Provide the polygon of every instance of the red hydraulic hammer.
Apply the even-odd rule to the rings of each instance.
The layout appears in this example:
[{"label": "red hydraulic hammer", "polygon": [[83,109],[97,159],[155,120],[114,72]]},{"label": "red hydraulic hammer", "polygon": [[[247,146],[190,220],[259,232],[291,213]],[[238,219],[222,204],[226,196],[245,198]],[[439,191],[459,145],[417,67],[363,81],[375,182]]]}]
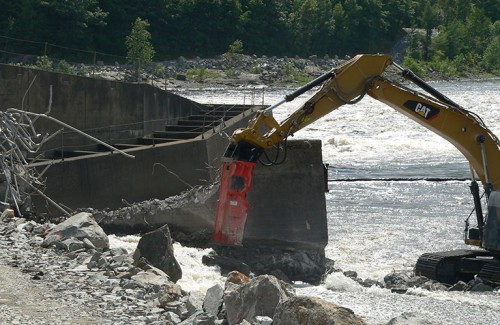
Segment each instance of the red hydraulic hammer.
[{"label": "red hydraulic hammer", "polygon": [[219,199],[217,204],[215,226],[213,237],[216,242],[227,245],[241,245],[243,239],[244,229],[247,217],[249,206],[246,196],[251,187],[253,170],[263,150],[244,141],[241,141],[237,144],[231,144],[227,149],[225,153],[223,162],[219,193]]},{"label": "red hydraulic hammer", "polygon": [[[244,232],[249,206],[246,196],[251,186],[254,167],[265,149],[271,147],[280,141],[284,140],[289,132],[278,132],[281,127],[273,118],[269,117],[270,111],[283,103],[294,99],[305,92],[331,78],[334,74],[330,72],[323,75],[290,94],[286,95],[284,99],[262,111],[258,112],[256,118],[250,122],[250,126],[245,129],[239,129],[233,135],[231,143],[225,152],[220,183],[219,199],[217,204],[215,226],[213,237],[216,242],[227,245],[242,245]],[[274,141],[269,138],[267,133],[262,135],[259,132],[259,126],[267,121],[273,132],[284,134]],[[266,139],[265,145],[257,139]],[[248,138],[240,135],[245,133]],[[297,122],[290,125],[296,125],[301,122]]]},{"label": "red hydraulic hammer", "polygon": [[246,197],[247,192],[250,190],[252,178],[253,169],[256,164],[255,162],[251,162],[235,160],[235,161],[223,163],[219,198],[217,206],[214,236],[215,241],[225,244],[232,245],[241,245],[249,206]]}]

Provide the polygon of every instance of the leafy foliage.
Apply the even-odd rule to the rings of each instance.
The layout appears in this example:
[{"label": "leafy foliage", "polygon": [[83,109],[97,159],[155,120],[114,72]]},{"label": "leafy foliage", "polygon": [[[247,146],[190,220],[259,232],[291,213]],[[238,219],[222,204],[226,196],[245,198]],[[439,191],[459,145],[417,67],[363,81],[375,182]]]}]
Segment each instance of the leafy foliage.
[{"label": "leafy foliage", "polygon": [[48,71],[52,71],[52,61],[46,56],[41,56],[37,58],[36,63],[36,67],[40,69]]},{"label": "leafy foliage", "polygon": [[129,63],[133,63],[136,68],[136,75],[138,78],[140,67],[151,63],[155,52],[153,47],[151,43],[151,35],[147,29],[149,22],[138,17],[133,24],[132,29],[130,35],[126,37],[125,43],[127,48],[127,59]]},{"label": "leafy foliage", "polygon": [[[159,61],[170,58],[195,56],[206,57],[227,53],[241,53],[272,56],[349,55],[360,53],[391,52],[394,45],[406,35],[403,28],[419,32],[410,34],[410,46],[408,53],[415,62],[425,67],[424,71],[432,71],[435,67],[454,66],[458,69],[444,69],[449,71],[484,70],[491,72],[499,70],[497,46],[500,15],[500,1],[496,0],[243,0],[151,0],[147,1],[127,0],[80,0],[76,1],[58,0],[0,0],[0,34],[10,38],[0,38],[0,49],[6,53],[46,55],[73,61],[78,59],[92,61],[94,55],[81,51],[67,51],[72,48],[93,52],[97,50],[134,60],[144,64],[154,58]],[[142,40],[122,41],[131,37],[130,26],[138,24]],[[15,39],[33,40],[38,42],[22,42]],[[465,67],[455,66],[465,62]]]},{"label": "leafy foliage", "polygon": [[58,63],[56,71],[61,73],[70,74],[75,74],[75,71],[73,67],[67,61],[63,60],[62,60]]}]

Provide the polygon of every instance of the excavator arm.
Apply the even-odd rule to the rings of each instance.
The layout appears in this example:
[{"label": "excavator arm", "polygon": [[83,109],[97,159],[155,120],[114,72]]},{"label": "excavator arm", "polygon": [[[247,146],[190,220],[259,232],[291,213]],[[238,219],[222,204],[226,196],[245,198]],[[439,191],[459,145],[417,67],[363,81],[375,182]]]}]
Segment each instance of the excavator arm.
[{"label": "excavator arm", "polygon": [[[249,206],[246,200],[246,194],[250,189],[253,169],[264,150],[279,145],[295,132],[303,128],[343,105],[357,103],[367,94],[389,106],[451,142],[468,160],[482,183],[487,194],[500,188],[500,143],[496,136],[488,129],[477,115],[464,109],[426,83],[412,72],[395,64],[388,55],[359,55],[288,95],[281,101],[257,113],[246,128],[236,130],[224,155],[219,198],[216,214],[214,239],[222,244],[238,245],[242,243],[244,227]],[[318,85],[322,85],[316,93],[280,124],[273,118],[272,110],[283,103],[293,99]],[[394,67],[407,79],[426,91],[429,95],[418,92],[385,78],[383,74],[390,65]],[[478,222],[482,228],[483,220],[478,216]]]}]

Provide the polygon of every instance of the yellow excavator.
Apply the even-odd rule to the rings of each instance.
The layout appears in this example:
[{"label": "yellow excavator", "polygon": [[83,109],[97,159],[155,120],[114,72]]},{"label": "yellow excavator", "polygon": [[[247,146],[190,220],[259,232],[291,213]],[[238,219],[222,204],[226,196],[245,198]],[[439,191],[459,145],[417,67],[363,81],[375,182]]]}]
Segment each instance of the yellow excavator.
[{"label": "yellow excavator", "polygon": [[[367,94],[391,107],[452,143],[469,161],[472,175],[470,185],[477,224],[471,228],[466,222],[465,243],[483,248],[480,250],[465,249],[423,254],[416,263],[415,272],[441,282],[453,284],[458,280],[469,280],[477,273],[483,278],[500,284],[500,141],[486,126],[480,117],[462,107],[435,89],[411,71],[395,63],[390,56],[381,54],[371,55],[363,54],[356,56],[286,96],[280,101],[257,113],[246,128],[236,130],[224,155],[219,198],[216,213],[214,240],[224,245],[241,245],[249,205],[245,197],[251,186],[253,169],[266,149],[286,145],[287,137],[343,105],[357,103]],[[320,84],[319,90],[290,116],[279,124],[273,117],[272,110],[284,103],[290,101]],[[416,85],[428,94],[413,90],[386,77],[391,70]],[[488,208],[483,215],[482,198],[477,180],[482,182],[484,206]]]}]

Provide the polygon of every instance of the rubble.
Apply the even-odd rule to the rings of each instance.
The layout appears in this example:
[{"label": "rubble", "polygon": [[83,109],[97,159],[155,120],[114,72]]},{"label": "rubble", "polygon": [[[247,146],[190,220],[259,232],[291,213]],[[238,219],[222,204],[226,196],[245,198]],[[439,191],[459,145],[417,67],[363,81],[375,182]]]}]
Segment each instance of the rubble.
[{"label": "rubble", "polygon": [[[136,265],[131,253],[123,248],[114,248],[96,243],[88,237],[81,237],[82,230],[74,229],[49,245],[41,245],[71,218],[59,225],[47,223],[41,224],[14,216],[7,210],[0,221],[0,278],[3,283],[0,293],[0,319],[7,323],[66,324],[76,320],[106,324],[253,324],[309,324],[298,320],[310,319],[310,324],[328,324],[327,320],[335,319],[335,323],[363,324],[362,320],[348,310],[317,298],[295,296],[294,287],[271,275],[247,276],[236,271],[229,272],[226,283],[216,284],[201,295],[185,291],[180,285],[174,283],[169,275],[158,268],[146,262]],[[405,293],[411,288],[426,288],[430,290],[465,290],[470,291],[497,290],[477,277],[468,283],[461,283],[449,288],[424,278],[400,272],[394,272],[386,277],[384,283],[374,284],[399,293]],[[74,216],[71,224],[76,227],[85,228],[92,224],[92,216],[85,213]],[[359,279],[355,272],[335,270],[331,261],[332,271],[350,277],[361,285],[371,281]],[[392,320],[393,325],[406,319],[408,315],[403,315],[397,320]],[[156,231],[162,236],[166,236],[167,227]],[[15,308],[11,305],[20,299],[31,303],[18,302]],[[419,324],[419,316],[410,315]],[[22,291],[12,296],[5,288],[13,292]],[[39,310],[53,311],[48,314]]]},{"label": "rubble", "polygon": [[231,282],[227,282],[223,297],[227,321],[231,325],[240,323],[244,319],[250,322],[254,321],[256,316],[262,316],[273,317],[276,307],[280,303],[289,298],[295,293],[293,287],[277,279],[276,277],[268,275],[262,275],[254,278],[248,282],[240,285],[237,285]]},{"label": "rubble", "polygon": [[360,318],[356,316],[352,310],[331,303],[318,298],[300,296],[296,296],[282,302],[278,305],[274,314],[273,321],[273,325],[326,325],[330,324],[349,325],[365,325],[366,323]]},{"label": "rubble", "polygon": [[182,277],[182,271],[174,255],[170,233],[168,225],[164,225],[164,226],[153,231],[145,234],[141,237],[136,250],[133,256],[135,266],[147,265],[151,265],[166,273],[171,281],[175,283]]},{"label": "rubble", "polygon": [[[48,115],[51,111],[52,99],[52,86],[50,86],[50,94],[48,107],[46,113],[40,114],[23,110],[24,96],[21,105],[22,109],[8,108],[0,110],[0,209],[13,207],[15,214],[29,216],[33,213],[32,209],[31,194],[39,194],[66,216],[70,216],[69,212],[44,194],[45,186],[44,172],[50,165],[40,172],[35,164],[44,158],[40,150],[45,143],[61,132],[65,128],[72,130],[87,138],[132,159],[134,157],[59,120]],[[46,119],[64,127],[52,133],[38,133],[35,127],[37,119]],[[36,79],[31,82],[30,87]]]}]

